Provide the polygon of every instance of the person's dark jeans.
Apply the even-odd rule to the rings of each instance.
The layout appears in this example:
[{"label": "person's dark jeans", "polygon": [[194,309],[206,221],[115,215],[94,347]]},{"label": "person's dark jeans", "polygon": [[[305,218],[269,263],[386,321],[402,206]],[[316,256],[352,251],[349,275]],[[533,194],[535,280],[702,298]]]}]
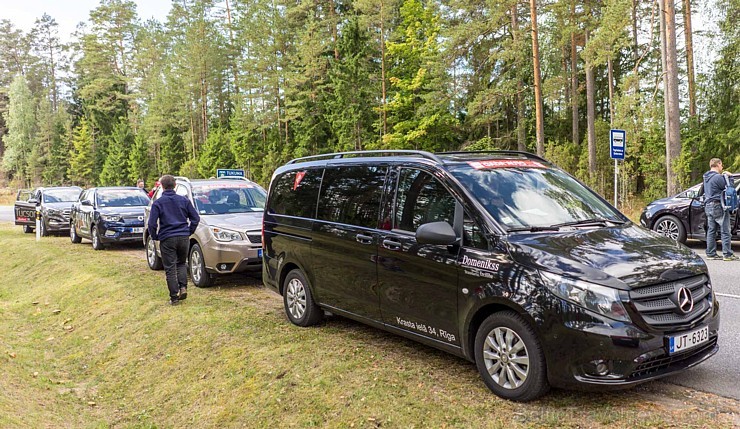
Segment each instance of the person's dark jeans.
[{"label": "person's dark jeans", "polygon": [[171,300],[177,300],[180,288],[187,288],[187,257],[189,240],[189,236],[180,236],[176,237],[168,237],[160,242],[160,248],[162,260],[166,275],[167,284]]},{"label": "person's dark jeans", "polygon": [[730,214],[723,209],[719,201],[713,201],[705,204],[705,212],[707,219],[707,232],[706,236],[707,244],[706,252],[707,256],[713,257],[717,254],[716,231],[718,225],[720,228],[723,256],[728,257],[734,255],[731,248],[730,225]]}]

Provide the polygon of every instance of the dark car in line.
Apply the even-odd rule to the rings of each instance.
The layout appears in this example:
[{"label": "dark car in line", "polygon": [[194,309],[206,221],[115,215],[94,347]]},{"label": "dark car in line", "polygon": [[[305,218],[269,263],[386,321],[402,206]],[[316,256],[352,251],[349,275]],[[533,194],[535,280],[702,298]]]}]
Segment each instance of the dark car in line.
[{"label": "dark car in line", "polygon": [[475,362],[485,384],[500,397],[520,401],[534,400],[551,386],[598,390],[625,388],[678,373],[701,363],[718,352],[720,310],[705,262],[689,248],[633,223],[596,193],[553,164],[533,154],[508,151],[433,153],[417,151],[367,151],[298,158],[277,169],[272,178],[264,211],[263,250],[263,283],[282,296],[288,321],[302,327],[318,324],[327,313],[346,317],[420,342]]},{"label": "dark car in line", "polygon": [[[704,209],[704,194],[703,183],[699,183],[673,196],[656,200],[648,204],[640,216],[641,225],[679,242],[685,243],[687,239],[694,239],[706,241],[706,232],[707,224]],[[740,240],[740,210],[730,219],[732,240]],[[740,190],[740,174],[732,174],[736,189]]]},{"label": "dark car in line", "polygon": [[14,205],[15,225],[21,225],[25,233],[33,233],[36,227],[36,209],[39,208],[40,216],[39,231],[41,236],[46,236],[50,233],[59,232],[66,233],[69,227],[69,218],[72,206],[78,198],[82,191],[80,187],[74,186],[70,187],[40,187],[33,190],[22,189],[18,191]]},{"label": "dark car in line", "polygon": [[150,201],[148,196],[144,190],[136,187],[99,187],[86,189],[81,193],[79,199],[72,208],[70,219],[70,238],[72,243],[80,243],[82,238],[90,239],[95,250],[104,250],[106,243],[141,242],[144,230],[144,211]]}]

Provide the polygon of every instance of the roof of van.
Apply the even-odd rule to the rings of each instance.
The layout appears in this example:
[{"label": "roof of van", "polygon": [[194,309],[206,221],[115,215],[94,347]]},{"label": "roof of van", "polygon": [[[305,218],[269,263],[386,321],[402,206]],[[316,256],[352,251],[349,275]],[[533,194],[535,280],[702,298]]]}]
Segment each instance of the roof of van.
[{"label": "roof of van", "polygon": [[540,162],[550,165],[548,161],[532,153],[520,151],[497,150],[487,151],[464,151],[433,153],[425,151],[413,150],[371,150],[369,151],[362,151],[331,153],[297,158],[290,161],[286,164],[291,165],[307,162],[341,160],[355,160],[365,158],[377,158],[416,159],[420,158],[428,160],[438,164],[450,164],[455,163],[488,160],[528,160]]}]

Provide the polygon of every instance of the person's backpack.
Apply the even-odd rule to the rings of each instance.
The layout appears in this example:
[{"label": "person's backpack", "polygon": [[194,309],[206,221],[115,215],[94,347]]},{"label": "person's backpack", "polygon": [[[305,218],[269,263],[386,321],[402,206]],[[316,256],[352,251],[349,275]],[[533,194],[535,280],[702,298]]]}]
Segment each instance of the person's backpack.
[{"label": "person's backpack", "polygon": [[733,212],[738,209],[738,199],[737,192],[733,185],[730,184],[729,176],[724,175],[726,186],[722,192],[720,200],[722,207],[725,211]]}]

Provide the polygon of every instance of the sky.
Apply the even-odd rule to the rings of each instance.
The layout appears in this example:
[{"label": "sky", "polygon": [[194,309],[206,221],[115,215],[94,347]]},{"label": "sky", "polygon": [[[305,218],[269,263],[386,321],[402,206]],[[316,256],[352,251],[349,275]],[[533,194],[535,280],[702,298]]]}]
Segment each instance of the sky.
[{"label": "sky", "polygon": [[[56,20],[59,25],[59,36],[62,42],[70,42],[71,35],[76,29],[78,23],[89,19],[89,12],[100,4],[100,0],[0,0],[0,19],[9,19],[15,27],[27,32],[33,28],[35,20],[46,13]],[[137,6],[138,17],[143,21],[152,17],[160,21],[164,21],[170,9],[171,0],[134,0]]]}]

